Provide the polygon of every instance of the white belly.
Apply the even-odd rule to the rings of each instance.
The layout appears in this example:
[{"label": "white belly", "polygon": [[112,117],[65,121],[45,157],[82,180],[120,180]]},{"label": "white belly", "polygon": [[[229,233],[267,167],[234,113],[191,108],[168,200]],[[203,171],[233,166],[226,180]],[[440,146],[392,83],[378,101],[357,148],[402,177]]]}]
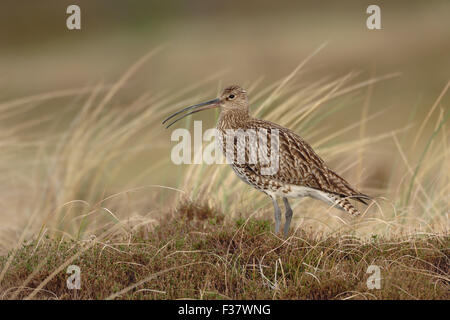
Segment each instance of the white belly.
[{"label": "white belly", "polygon": [[335,204],[333,200],[327,193],[312,188],[294,185],[289,185],[290,192],[283,192],[283,188],[276,191],[272,191],[266,192],[270,196],[281,197],[294,198],[311,197],[325,202],[331,205]]}]

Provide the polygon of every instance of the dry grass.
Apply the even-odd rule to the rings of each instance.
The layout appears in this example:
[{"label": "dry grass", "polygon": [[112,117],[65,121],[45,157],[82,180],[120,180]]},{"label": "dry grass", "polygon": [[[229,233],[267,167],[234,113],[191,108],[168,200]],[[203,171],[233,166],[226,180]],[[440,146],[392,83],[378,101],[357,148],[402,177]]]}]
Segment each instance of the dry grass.
[{"label": "dry grass", "polygon": [[[424,120],[411,119],[407,127],[365,137],[365,125],[382,120],[391,109],[369,111],[370,91],[380,81],[389,81],[393,74],[360,81],[356,73],[310,83],[301,82],[297,76],[306,67],[303,62],[291,74],[266,86],[258,80],[248,86],[254,115],[288,126],[304,136],[324,159],[335,159],[330,166],[351,181],[359,181],[358,188],[377,198],[361,219],[353,221],[340,212],[314,201],[303,199],[293,203],[296,234],[286,242],[269,233],[271,210],[268,199],[237,180],[232,171],[224,166],[191,165],[187,169],[170,164],[170,139],[160,124],[161,119],[175,109],[215,94],[203,89],[214,77],[171,94],[147,92],[132,101],[122,102],[118,97],[148,58],[155,54],[157,49],[136,62],[116,83],[74,90],[59,91],[0,103],[2,153],[0,157],[0,169],[3,189],[0,195],[1,220],[0,249],[3,254],[0,272],[0,284],[4,297],[42,297],[74,298],[65,289],[65,267],[74,263],[81,265],[86,282],[91,285],[78,293],[78,298],[105,298],[135,284],[137,288],[120,294],[124,298],[176,298],[180,297],[253,298],[448,298],[444,290],[448,283],[448,222],[450,185],[448,111],[448,83],[430,107]],[[359,121],[337,131],[324,131],[335,115],[352,108],[357,110],[365,100],[366,106]],[[364,286],[365,268],[376,260],[386,274],[384,290],[368,292]],[[187,214],[165,222],[164,218],[179,201],[180,195],[190,203],[204,203],[203,213],[193,214],[189,206],[180,210]],[[47,102],[54,99],[65,108],[43,112]],[[387,141],[395,147],[385,151],[378,143]],[[236,228],[236,221],[248,221],[243,228]],[[397,234],[412,235],[409,239],[396,239]],[[211,206],[224,214],[209,213]],[[12,287],[28,287],[19,292]],[[138,284],[147,278],[152,283]]]},{"label": "dry grass", "polygon": [[[182,203],[176,211],[151,230],[140,230],[123,239],[105,237],[82,241],[43,238],[29,243],[17,252],[0,288],[1,299],[20,298],[49,299],[166,299],[192,298],[197,299],[449,299],[449,280],[450,239],[448,235],[425,235],[401,236],[389,239],[375,236],[366,241],[348,235],[336,234],[323,235],[310,230],[298,230],[287,239],[280,239],[271,232],[271,220],[240,219],[233,223],[223,223],[223,214],[203,204]],[[67,275],[65,271],[68,261],[81,267],[81,290],[68,290],[66,286]],[[366,282],[369,276],[366,272],[369,265],[378,265],[381,270],[381,289],[367,289]],[[0,266],[4,267],[7,256],[0,259]]]}]

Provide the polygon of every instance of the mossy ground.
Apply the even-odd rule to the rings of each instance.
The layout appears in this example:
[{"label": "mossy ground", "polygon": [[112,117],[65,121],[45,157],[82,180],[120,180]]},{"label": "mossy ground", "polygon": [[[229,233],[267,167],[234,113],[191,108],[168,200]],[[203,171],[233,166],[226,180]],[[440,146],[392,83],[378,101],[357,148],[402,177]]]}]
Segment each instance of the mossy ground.
[{"label": "mossy ground", "polygon": [[[183,298],[206,299],[449,299],[449,256],[450,240],[448,235],[404,236],[394,239],[373,236],[370,240],[363,240],[347,235],[326,236],[300,230],[286,239],[277,237],[272,231],[272,221],[242,219],[232,222],[225,222],[223,214],[210,209],[205,205],[186,204],[178,207],[177,212],[164,218],[158,226],[147,231],[141,231],[130,234],[128,239],[94,239],[87,241],[71,241],[49,238],[31,242],[17,250],[0,284],[0,298],[5,299],[30,297],[37,299],[174,299]],[[81,290],[67,290],[66,280],[69,276],[66,271],[68,265],[78,265],[81,270]],[[369,265],[379,265],[381,273],[381,289],[371,289],[367,288],[367,280],[370,275],[367,271]],[[4,270],[8,256],[0,257],[0,270]]]}]

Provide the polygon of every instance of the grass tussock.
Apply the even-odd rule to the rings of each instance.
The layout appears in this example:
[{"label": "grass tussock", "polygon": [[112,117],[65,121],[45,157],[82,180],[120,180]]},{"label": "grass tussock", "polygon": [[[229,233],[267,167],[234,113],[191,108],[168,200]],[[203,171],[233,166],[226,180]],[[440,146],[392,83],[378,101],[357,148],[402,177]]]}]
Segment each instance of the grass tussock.
[{"label": "grass tussock", "polygon": [[[108,236],[82,241],[49,238],[45,236],[23,246],[16,252],[0,286],[0,298],[67,299],[173,299],[183,298],[204,299],[449,299],[450,238],[448,234],[438,235],[429,234],[388,238],[374,236],[367,240],[340,234],[320,234],[310,230],[297,229],[288,239],[282,239],[272,233],[272,221],[250,218],[224,222],[223,215],[218,209],[211,209],[205,204],[183,202],[174,213],[161,218],[160,224],[150,230],[142,228],[121,239],[116,236]],[[66,286],[66,266],[75,264],[81,268],[81,290],[68,290]],[[366,282],[370,274],[366,273],[369,265],[378,265],[381,271],[381,289],[368,289]],[[0,257],[0,269],[4,268],[9,256]]]}]

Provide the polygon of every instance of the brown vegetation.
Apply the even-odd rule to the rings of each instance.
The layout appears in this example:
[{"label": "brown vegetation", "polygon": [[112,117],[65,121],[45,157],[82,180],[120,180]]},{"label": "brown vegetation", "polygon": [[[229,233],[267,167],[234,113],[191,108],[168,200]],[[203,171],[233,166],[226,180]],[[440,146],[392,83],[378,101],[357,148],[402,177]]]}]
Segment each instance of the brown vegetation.
[{"label": "brown vegetation", "polygon": [[[299,229],[287,239],[279,238],[271,232],[272,222],[267,220],[239,219],[233,223],[223,223],[223,214],[203,204],[182,203],[174,214],[161,219],[161,224],[150,231],[139,230],[126,239],[111,238],[71,241],[45,238],[29,243],[18,250],[1,284],[0,295],[2,299],[20,298],[51,299],[174,299],[183,298],[206,299],[449,299],[449,277],[450,239],[448,235],[425,235],[403,236],[393,239],[380,238],[375,235],[367,241],[348,235],[324,235]],[[68,290],[66,286],[68,264],[78,265],[81,269],[81,290]],[[366,282],[369,276],[366,272],[369,265],[378,265],[381,270],[381,289],[368,289]],[[7,258],[0,258],[0,269],[4,268]]]}]

